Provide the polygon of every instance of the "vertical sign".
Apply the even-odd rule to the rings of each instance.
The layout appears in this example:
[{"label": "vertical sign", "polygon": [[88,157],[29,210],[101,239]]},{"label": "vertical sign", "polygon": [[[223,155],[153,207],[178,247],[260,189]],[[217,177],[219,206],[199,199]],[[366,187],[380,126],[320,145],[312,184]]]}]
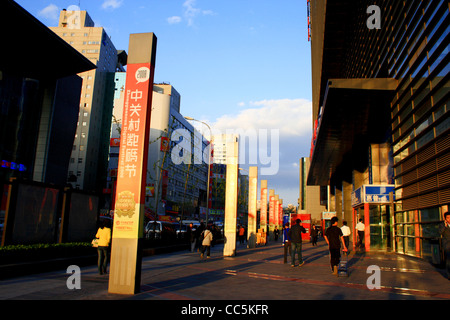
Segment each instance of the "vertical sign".
[{"label": "vertical sign", "polygon": [[238,141],[235,136],[234,141],[227,143],[226,185],[225,202],[225,223],[224,228],[225,242],[223,254],[225,256],[235,256],[236,252],[236,234],[237,212],[238,188]]},{"label": "vertical sign", "polygon": [[248,211],[248,230],[247,234],[248,238],[248,248],[256,248],[257,220],[257,194],[258,174],[257,167],[249,167],[249,188]]},{"label": "vertical sign", "polygon": [[130,34],[128,61],[120,146],[114,217],[111,257],[111,266],[109,282],[109,293],[132,294],[140,292],[141,250],[140,244],[143,234],[143,220],[145,208],[146,179],[150,125],[150,121],[156,47],[156,38],[153,33]]},{"label": "vertical sign", "polygon": [[280,199],[279,202],[279,223],[278,225],[280,230],[282,228],[283,224],[283,215],[284,217],[283,210],[283,199]]},{"label": "vertical sign", "polygon": [[125,96],[119,156],[117,188],[116,191],[114,231],[115,236],[119,238],[135,238],[139,237],[140,225],[140,212],[143,208],[144,200],[141,195],[146,191],[142,186],[145,182],[146,176],[142,173],[146,172],[147,156],[144,151],[147,151],[150,113],[149,99],[151,102],[151,93],[148,89],[151,75],[153,74],[153,67],[148,63],[132,64],[127,66],[127,70]]},{"label": "vertical sign", "polygon": [[274,208],[274,227],[279,225],[279,195],[275,195]]},{"label": "vertical sign", "polygon": [[267,211],[268,191],[268,185],[267,180],[261,180],[261,190],[260,211],[260,228],[264,230],[264,232],[267,232]]},{"label": "vertical sign", "polygon": [[275,198],[274,189],[270,189],[269,192],[269,221],[268,236],[269,234],[271,241],[272,239],[274,227],[274,217],[275,211],[274,213],[275,205]]}]

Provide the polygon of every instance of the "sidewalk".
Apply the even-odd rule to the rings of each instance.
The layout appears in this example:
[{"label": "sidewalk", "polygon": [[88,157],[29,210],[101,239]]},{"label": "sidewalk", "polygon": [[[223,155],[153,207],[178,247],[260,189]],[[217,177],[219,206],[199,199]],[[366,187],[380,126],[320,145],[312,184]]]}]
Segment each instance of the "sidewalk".
[{"label": "sidewalk", "polygon": [[[0,299],[27,300],[189,300],[193,301],[218,300],[357,300],[365,299],[376,300],[450,300],[450,284],[442,269],[437,269],[425,261],[392,253],[349,253],[349,277],[337,277],[331,274],[327,247],[324,240],[320,240],[318,246],[313,247],[310,243],[303,243],[303,257],[306,263],[301,267],[291,267],[289,256],[287,265],[283,263],[283,248],[280,243],[271,243],[267,246],[247,250],[246,245],[237,244],[236,257],[223,257],[223,244],[212,247],[210,259],[200,259],[200,254],[185,251],[162,254],[144,258],[142,264],[141,292],[131,296],[118,295],[108,293],[108,276],[97,275],[97,266],[81,267],[81,289],[68,290],[66,282],[70,275],[64,270],[0,281]],[[366,283],[372,273],[367,273],[367,268],[372,265],[379,266],[381,271],[381,288],[370,290]]]}]

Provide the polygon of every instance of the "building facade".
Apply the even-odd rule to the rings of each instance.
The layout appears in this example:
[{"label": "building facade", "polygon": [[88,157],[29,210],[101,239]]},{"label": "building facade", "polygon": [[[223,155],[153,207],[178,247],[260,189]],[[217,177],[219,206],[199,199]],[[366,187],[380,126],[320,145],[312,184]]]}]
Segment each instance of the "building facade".
[{"label": "building facade", "polygon": [[301,158],[299,161],[299,184],[298,213],[306,213],[311,214],[311,219],[316,222],[320,222],[322,218],[322,214],[327,211],[327,191],[326,193],[327,187],[315,186],[307,185],[307,180],[310,164],[309,158]]},{"label": "building facade", "polygon": [[123,65],[127,62],[118,58],[118,52],[103,27],[95,27],[94,22],[86,11],[77,11],[61,10],[58,26],[49,28],[97,66],[96,69],[78,74],[83,79],[79,108],[79,118],[68,171],[68,181],[75,188],[88,191],[101,192],[106,183],[112,111],[114,95],[114,77],[116,70],[124,71]]},{"label": "building facade", "polygon": [[449,96],[449,7],[447,1],[433,0],[389,1],[313,0],[309,2],[312,62],[314,140],[308,184],[330,187],[330,211],[335,211],[338,217],[355,223],[362,218],[366,226],[365,250],[390,250],[431,260],[439,241],[437,227],[450,203],[450,149],[448,100]]}]

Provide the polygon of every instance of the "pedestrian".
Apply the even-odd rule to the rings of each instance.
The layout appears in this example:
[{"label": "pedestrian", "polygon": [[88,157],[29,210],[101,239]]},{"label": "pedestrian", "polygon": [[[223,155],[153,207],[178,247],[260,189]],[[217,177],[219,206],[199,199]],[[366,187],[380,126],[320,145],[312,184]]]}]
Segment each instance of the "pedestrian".
[{"label": "pedestrian", "polygon": [[274,233],[274,240],[277,241],[279,236],[279,231],[277,227],[278,226],[275,226]]},{"label": "pedestrian", "polygon": [[239,229],[239,238],[240,244],[244,244],[245,232],[245,228],[241,225]]},{"label": "pedestrian", "polygon": [[295,255],[297,252],[299,263],[298,267],[303,266],[304,262],[302,258],[302,237],[301,233],[306,233],[306,229],[301,225],[301,221],[300,219],[296,219],[296,225],[292,226],[288,233],[288,235],[291,241],[291,267],[295,267]]},{"label": "pedestrian", "polygon": [[206,250],[207,258],[207,259],[210,258],[210,251],[211,243],[213,239],[213,237],[212,232],[208,229],[210,228],[206,228],[203,233],[204,234],[203,237],[201,253],[201,257],[202,259]]},{"label": "pedestrian", "polygon": [[444,252],[444,258],[446,262],[447,279],[450,280],[450,213],[445,211],[444,216],[444,220],[439,226],[439,232],[442,237],[442,245]]},{"label": "pedestrian", "polygon": [[290,257],[291,255],[291,243],[290,238],[288,234],[290,229],[289,227],[289,223],[286,223],[284,228],[283,231],[283,237],[282,242],[283,240],[284,254],[284,263],[287,263],[287,255],[288,253]]},{"label": "pedestrian", "polygon": [[[343,232],[343,237],[345,244],[347,248],[348,249],[349,249],[349,242],[351,231],[349,227],[347,225],[347,221],[343,221],[343,226],[341,228],[342,234]],[[348,251],[347,252],[344,254],[348,254]]]},{"label": "pedestrian", "polygon": [[317,246],[318,232],[318,231],[315,225],[314,224],[311,230],[311,242],[313,246]]},{"label": "pedestrian", "polygon": [[343,252],[347,252],[347,248],[344,241],[343,236],[342,230],[337,226],[338,222],[338,217],[331,217],[331,226],[326,230],[325,235],[325,240],[329,246],[330,258],[330,262],[333,275],[338,275],[337,268],[339,264],[340,260],[340,255],[341,241],[343,246]]},{"label": "pedestrian", "polygon": [[195,247],[196,243],[196,237],[195,230],[192,223],[190,223],[188,227],[187,233],[187,238],[189,241],[190,247],[190,251],[193,252],[194,252]]},{"label": "pedestrian", "polygon": [[205,230],[205,226],[203,222],[201,222],[199,227],[197,228],[195,233],[196,241],[195,248],[197,248],[197,252],[201,251],[200,250],[201,244],[203,240],[203,231]]},{"label": "pedestrian", "polygon": [[107,268],[109,252],[109,247],[111,239],[111,229],[107,227],[107,221],[103,220],[95,236],[98,240],[98,245],[97,249],[98,255],[98,271],[100,275],[107,274]]},{"label": "pedestrian", "polygon": [[363,248],[363,243],[365,231],[365,226],[362,219],[359,219],[359,221],[356,226],[356,228],[358,236],[358,247]]}]

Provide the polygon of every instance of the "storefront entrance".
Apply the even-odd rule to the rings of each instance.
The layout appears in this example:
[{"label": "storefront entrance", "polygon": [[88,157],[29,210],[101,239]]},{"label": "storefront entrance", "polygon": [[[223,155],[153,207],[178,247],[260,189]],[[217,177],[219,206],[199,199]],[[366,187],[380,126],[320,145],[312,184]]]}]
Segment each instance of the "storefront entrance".
[{"label": "storefront entrance", "polygon": [[357,232],[355,228],[360,218],[366,226],[364,243],[366,251],[375,250],[390,251],[392,247],[392,231],[391,222],[390,205],[384,204],[372,204],[367,203],[354,208],[354,223],[353,230],[354,238],[353,240],[356,245],[357,241]]}]

